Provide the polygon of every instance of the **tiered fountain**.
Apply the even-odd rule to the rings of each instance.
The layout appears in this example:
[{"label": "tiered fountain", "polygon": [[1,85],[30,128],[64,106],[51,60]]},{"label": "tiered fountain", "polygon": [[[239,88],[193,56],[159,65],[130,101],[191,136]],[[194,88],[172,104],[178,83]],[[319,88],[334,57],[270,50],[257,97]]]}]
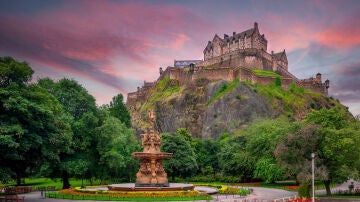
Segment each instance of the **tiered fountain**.
[{"label": "tiered fountain", "polygon": [[154,116],[153,111],[149,111],[149,116],[151,125],[151,129],[146,133],[141,135],[142,141],[143,152],[136,152],[132,154],[133,158],[140,158],[140,168],[136,175],[137,176],[135,187],[169,187],[169,185],[166,172],[163,168],[162,160],[165,158],[170,158],[172,155],[172,153],[165,153],[160,151],[161,143],[162,140],[159,134],[155,132],[154,120]]},{"label": "tiered fountain", "polygon": [[129,191],[148,191],[152,190],[161,191],[188,190],[194,189],[194,186],[190,184],[168,183],[167,175],[163,167],[162,160],[165,158],[170,158],[172,155],[172,153],[165,153],[160,151],[162,139],[159,133],[155,131],[155,119],[154,114],[152,110],[149,111],[149,117],[151,125],[151,129],[147,129],[147,133],[141,135],[142,141],[143,152],[136,152],[132,154],[133,158],[140,158],[140,166],[139,170],[136,175],[136,183],[119,184],[109,185],[108,190]]}]

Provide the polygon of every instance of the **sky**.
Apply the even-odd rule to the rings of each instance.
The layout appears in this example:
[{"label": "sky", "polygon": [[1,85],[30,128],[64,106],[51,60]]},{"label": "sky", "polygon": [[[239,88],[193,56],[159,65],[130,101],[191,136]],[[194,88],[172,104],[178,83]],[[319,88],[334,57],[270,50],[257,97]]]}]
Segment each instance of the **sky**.
[{"label": "sky", "polygon": [[285,49],[288,57],[289,71],[300,79],[314,77],[319,71],[323,76],[323,80],[330,79],[329,96],[340,100],[355,116],[360,113],[360,0],[313,0],[309,1],[287,0],[216,0],[175,0],[159,1],[75,0],[0,0],[0,57],[11,56],[20,61],[27,61],[35,71],[33,79],[48,77],[57,80],[65,77],[76,80],[96,98],[98,105],[109,103],[112,97],[120,93],[126,96],[128,92],[133,92],[146,81],[155,81],[159,75],[159,67],[173,66],[174,60],[203,59],[203,51],[207,43],[216,34],[221,36],[250,29],[258,21],[260,33],[268,40],[268,52],[279,52]]}]

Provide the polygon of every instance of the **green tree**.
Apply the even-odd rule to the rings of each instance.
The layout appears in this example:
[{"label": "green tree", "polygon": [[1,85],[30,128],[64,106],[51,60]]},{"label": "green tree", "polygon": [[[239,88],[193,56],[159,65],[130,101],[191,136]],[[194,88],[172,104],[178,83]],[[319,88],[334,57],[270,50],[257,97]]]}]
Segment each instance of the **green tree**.
[{"label": "green tree", "polygon": [[262,178],[267,183],[272,183],[282,178],[283,177],[283,173],[282,168],[278,166],[276,160],[273,158],[267,158],[266,157],[259,159],[256,163],[254,172],[254,176]]},{"label": "green tree", "polygon": [[[62,79],[57,82],[52,81],[51,79],[45,78],[38,81],[39,85],[44,88],[55,97],[61,104],[64,111],[70,118],[68,119],[71,130],[73,133],[73,138],[70,151],[61,155],[60,165],[54,164],[46,167],[51,170],[46,173],[50,173],[52,177],[61,177],[63,182],[63,188],[70,188],[69,177],[75,174],[78,175],[78,170],[76,173],[72,172],[73,168],[70,166],[77,162],[88,162],[85,164],[90,164],[92,160],[96,159],[95,153],[93,151],[94,146],[96,143],[94,140],[94,130],[100,124],[97,116],[98,111],[96,107],[95,100],[83,87],[74,80],[66,79],[67,78]],[[84,176],[87,172],[91,172],[91,169],[83,169],[81,175]],[[94,175],[94,173],[87,173],[90,175]]]},{"label": "green tree", "polygon": [[19,85],[24,85],[31,80],[32,76],[34,72],[29,66],[26,62],[19,62],[15,60],[11,57],[0,57],[0,87],[4,87],[8,86],[12,83],[15,83]]},{"label": "green tree", "polygon": [[136,162],[131,156],[132,153],[139,150],[139,143],[133,134],[133,131],[125,126],[120,120],[112,116],[107,116],[102,125],[96,128],[95,132],[97,141],[96,147],[99,157],[98,161],[98,165],[100,168],[100,178],[104,184],[105,179],[111,175],[121,176],[121,174],[126,174],[125,178],[126,177],[131,179],[132,176],[135,176],[136,169],[138,164]]},{"label": "green tree", "polygon": [[[293,133],[289,133],[285,138],[281,140],[277,146],[275,151],[275,155],[277,160],[285,171],[286,177],[295,177],[303,185],[309,184],[311,181],[311,153],[319,153],[321,142],[321,136],[318,131],[319,127],[318,125],[311,125],[305,124]],[[317,178],[321,180],[327,180],[328,178],[326,168],[322,164],[318,158],[315,166],[315,170]]]},{"label": "green tree", "polygon": [[130,128],[131,126],[131,119],[130,114],[125,105],[123,101],[123,96],[122,94],[118,94],[112,98],[112,101],[110,102],[109,109],[111,115],[117,118],[128,127]]},{"label": "green tree", "polygon": [[315,161],[316,163],[315,170],[315,174],[318,179],[323,181],[328,195],[331,195],[330,184],[332,182],[340,183],[351,177],[357,176],[359,171],[358,168],[360,156],[360,134],[358,124],[353,117],[348,114],[344,109],[338,108],[322,109],[318,111],[313,111],[309,113],[306,120],[302,123],[298,123],[299,127],[295,133],[291,133],[277,145],[276,152],[277,159],[285,170],[297,176],[298,180],[305,184],[310,182],[311,164],[310,155],[313,151],[316,155]]},{"label": "green tree", "polygon": [[229,136],[220,138],[220,147],[221,149],[219,153],[219,162],[223,171],[225,175],[229,175],[237,177],[237,181],[245,181],[250,180],[253,176],[253,172],[254,168],[255,160],[250,153],[246,151],[246,136],[239,134],[237,135]]},{"label": "green tree", "polygon": [[21,184],[21,179],[27,175],[27,170],[30,171],[36,169],[45,162],[55,164],[59,162],[62,152],[68,151],[71,143],[72,134],[70,129],[70,125],[66,122],[66,116],[63,112],[61,106],[57,100],[45,90],[36,84],[30,85],[26,82],[30,81],[33,71],[27,64],[18,62],[11,58],[0,58],[1,75],[0,100],[0,150],[1,154],[0,161],[0,178],[4,181],[15,178],[17,179],[17,184]]},{"label": "green tree", "polygon": [[[214,175],[221,170],[219,164],[219,162],[218,155],[220,151],[220,147],[217,141],[216,140],[208,139],[204,140],[200,139],[193,139],[192,144],[192,148],[193,148],[196,155],[196,160],[198,164],[199,168],[199,172],[204,175],[206,175],[210,174]],[[208,172],[213,171],[210,173]]]},{"label": "green tree", "polygon": [[196,156],[189,142],[186,141],[183,137],[178,134],[163,133],[162,136],[163,143],[162,144],[162,151],[166,152],[173,153],[172,158],[164,161],[164,166],[167,173],[172,176],[172,181],[174,181],[176,177],[187,177],[196,174],[198,167],[196,160]]},{"label": "green tree", "polygon": [[246,149],[254,158],[256,162],[255,166],[254,175],[256,177],[262,178],[266,182],[273,182],[282,178],[283,176],[281,167],[277,165],[276,160],[274,155],[274,151],[278,142],[286,136],[290,132],[294,130],[294,126],[285,118],[280,118],[272,120],[266,119],[253,122],[244,132],[246,135],[247,140]]}]

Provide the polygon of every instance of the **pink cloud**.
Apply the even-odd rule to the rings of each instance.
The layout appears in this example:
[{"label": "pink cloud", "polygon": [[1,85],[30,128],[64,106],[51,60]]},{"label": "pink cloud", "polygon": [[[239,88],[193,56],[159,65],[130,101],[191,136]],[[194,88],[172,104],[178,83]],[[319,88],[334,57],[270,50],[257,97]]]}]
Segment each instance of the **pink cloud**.
[{"label": "pink cloud", "polygon": [[175,40],[173,42],[170,46],[171,47],[174,49],[176,49],[176,50],[182,47],[186,41],[189,41],[190,39],[187,35],[180,33],[176,33],[178,34],[172,34],[175,36]]},{"label": "pink cloud", "polygon": [[[35,63],[89,79],[120,89],[124,91],[127,79],[139,79],[144,72],[150,71],[155,74],[154,68],[156,64],[151,60],[159,49],[165,48],[169,51],[176,51],[191,39],[184,31],[190,32],[201,28],[202,21],[186,8],[180,6],[162,5],[150,5],[139,3],[124,3],[104,1],[78,1],[66,4],[59,8],[39,13],[33,17],[11,16],[0,19],[0,26],[8,28],[0,33],[0,43],[4,51],[11,55],[16,55],[26,60],[36,61]],[[112,58],[118,58],[115,67]],[[193,28],[193,22],[199,25]],[[125,77],[129,74],[133,77]],[[169,60],[167,57],[162,60]],[[146,77],[150,78],[148,73]]]},{"label": "pink cloud", "polygon": [[327,28],[323,31],[319,33],[316,37],[316,38],[320,44],[321,43],[331,47],[344,49],[354,47],[360,45],[360,24],[357,19],[355,21],[355,19],[351,21],[333,25]]}]

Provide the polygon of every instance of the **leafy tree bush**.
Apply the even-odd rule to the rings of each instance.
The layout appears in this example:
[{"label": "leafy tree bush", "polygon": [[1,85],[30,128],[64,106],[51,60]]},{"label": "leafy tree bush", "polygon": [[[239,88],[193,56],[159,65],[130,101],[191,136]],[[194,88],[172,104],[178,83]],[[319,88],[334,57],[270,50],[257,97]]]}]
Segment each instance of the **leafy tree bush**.
[{"label": "leafy tree bush", "polygon": [[70,148],[72,138],[72,134],[70,126],[60,104],[55,97],[35,83],[31,84],[28,83],[32,77],[33,71],[26,62],[19,62],[10,57],[0,58],[0,154],[0,180],[5,181],[12,179],[17,179],[17,184],[21,184],[21,179],[30,174],[26,171],[38,169],[42,163],[46,162],[49,164],[58,164],[62,154],[68,152]]},{"label": "leafy tree bush", "polygon": [[301,184],[298,188],[298,193],[299,197],[304,198],[310,198],[310,185],[308,183],[305,183]]},{"label": "leafy tree bush", "polygon": [[280,77],[276,77],[275,80],[275,85],[279,87],[283,86],[282,85],[281,78]]},{"label": "leafy tree bush", "polygon": [[165,152],[173,153],[172,158],[164,161],[164,167],[167,173],[172,177],[172,181],[174,181],[176,177],[181,177],[185,178],[186,177],[192,176],[197,173],[198,166],[196,160],[196,156],[189,142],[187,142],[180,134],[163,133],[162,136],[163,141],[162,146],[162,151]]}]

